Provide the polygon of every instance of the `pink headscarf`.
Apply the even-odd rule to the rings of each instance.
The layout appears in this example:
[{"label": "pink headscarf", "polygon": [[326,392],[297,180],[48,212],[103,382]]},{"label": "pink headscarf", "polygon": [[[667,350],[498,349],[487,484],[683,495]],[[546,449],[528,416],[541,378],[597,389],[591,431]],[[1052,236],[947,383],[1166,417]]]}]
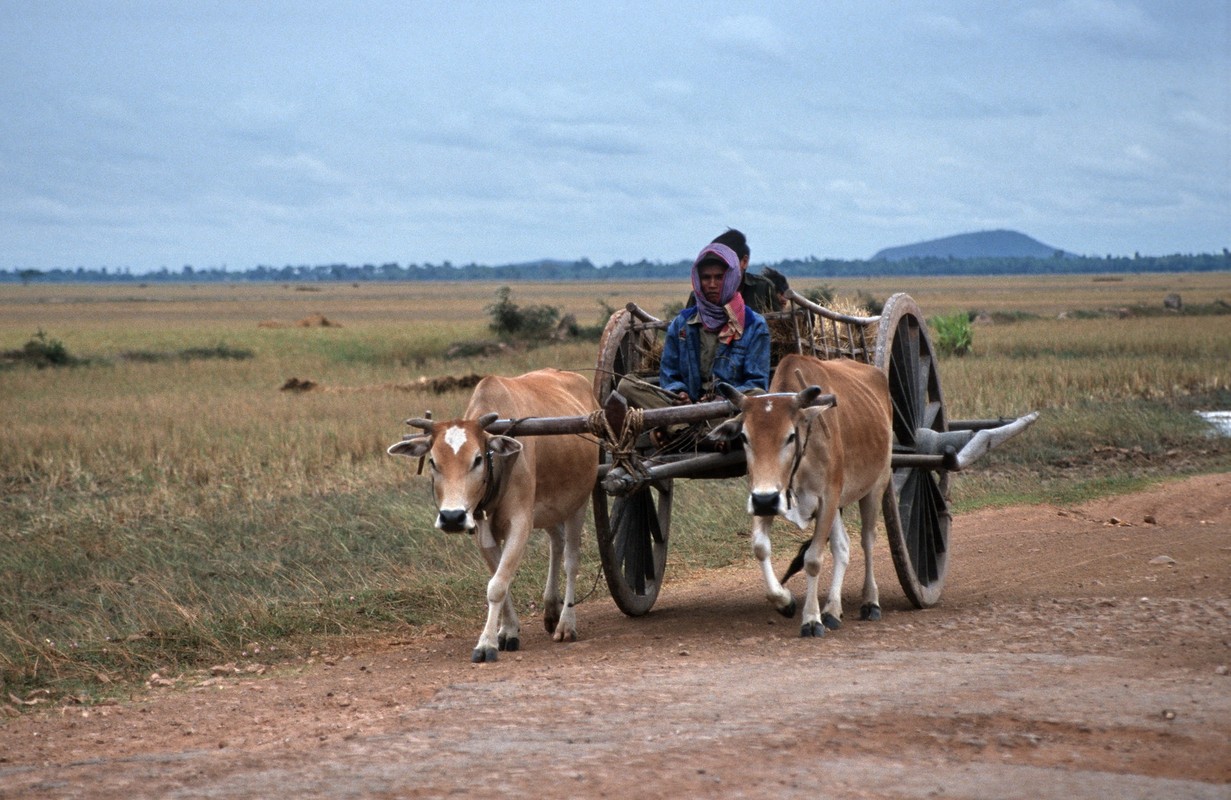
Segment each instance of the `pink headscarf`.
[{"label": "pink headscarf", "polygon": [[[703,248],[694,261],[691,273],[693,291],[699,315],[705,328],[711,331],[719,331],[719,339],[726,344],[742,336],[745,311],[743,298],[738,292],[743,276],[739,264],[739,258],[731,248],[722,244],[710,243]],[[712,303],[705,298],[701,289],[698,267],[706,260],[722,262],[726,266],[719,304]]]}]

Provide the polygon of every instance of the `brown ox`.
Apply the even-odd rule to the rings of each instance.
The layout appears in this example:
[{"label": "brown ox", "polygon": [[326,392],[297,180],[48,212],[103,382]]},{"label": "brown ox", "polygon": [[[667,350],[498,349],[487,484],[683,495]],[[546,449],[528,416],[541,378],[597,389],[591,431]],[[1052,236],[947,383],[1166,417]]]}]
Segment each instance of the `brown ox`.
[{"label": "brown ox", "polygon": [[[795,600],[782,584],[802,563],[808,582],[800,636],[816,637],[840,626],[842,618],[841,588],[849,557],[849,541],[839,510],[855,500],[859,503],[865,566],[861,619],[880,619],[878,591],[873,573],[872,556],[877,509],[891,476],[892,420],[886,377],[874,367],[847,360],[823,361],[810,356],[791,354],[779,363],[768,395],[745,396],[728,386],[720,387],[727,398],[740,409],[741,415],[718,427],[711,436],[717,439],[741,439],[745,448],[750,491],[747,510],[753,515],[753,551],[763,570],[769,599],[784,616],[794,617]],[[775,577],[770,560],[770,530],[774,517],[780,514],[803,530],[811,523],[814,532],[781,582]],[[824,609],[819,608],[818,579],[826,536],[834,559],[832,580]],[[822,398],[822,391],[836,396],[836,403]]]},{"label": "brown ox", "polygon": [[[555,641],[576,640],[575,586],[586,505],[595,483],[599,456],[597,443],[579,436],[531,436],[522,441],[485,431],[502,414],[509,418],[588,415],[597,408],[589,381],[574,373],[545,369],[514,377],[487,376],[477,384],[463,418],[448,421],[410,420],[426,432],[388,447],[388,453],[417,458],[427,454],[437,509],[436,527],[448,532],[477,531],[477,542],[492,575],[487,585],[488,616],[472,656],[472,662],[496,662],[498,650],[518,651],[520,627],[509,590],[532,528],[546,529],[550,540],[550,557],[544,597],[544,624]],[[558,594],[561,559],[566,577],[563,603]]]}]

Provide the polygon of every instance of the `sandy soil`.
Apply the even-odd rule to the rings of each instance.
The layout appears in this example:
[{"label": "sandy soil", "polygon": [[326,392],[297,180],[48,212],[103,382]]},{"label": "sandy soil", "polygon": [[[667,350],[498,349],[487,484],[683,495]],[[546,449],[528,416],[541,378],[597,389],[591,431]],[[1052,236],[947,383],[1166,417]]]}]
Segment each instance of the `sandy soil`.
[{"label": "sandy soil", "polygon": [[[524,629],[523,650],[490,665],[469,664],[472,637],[429,636],[270,671],[255,662],[153,684],[130,701],[107,706],[43,708],[0,723],[0,797],[111,798],[168,797],[440,797],[478,792],[509,797],[718,797],[1231,798],[1231,476],[1215,474],[1074,507],[1014,507],[960,515],[954,522],[949,577],[941,604],[927,611],[912,610],[898,587],[886,549],[876,551],[885,615],[881,622],[857,622],[859,568],[847,575],[847,624],[821,640],[797,639],[797,622],[779,618],[764,600],[755,564],[669,581],[651,615],[627,619],[607,600],[580,605],[581,642],[554,645],[537,624]],[[687,547],[687,532],[673,531],[673,546]],[[793,546],[783,539],[777,555],[785,560]]]}]

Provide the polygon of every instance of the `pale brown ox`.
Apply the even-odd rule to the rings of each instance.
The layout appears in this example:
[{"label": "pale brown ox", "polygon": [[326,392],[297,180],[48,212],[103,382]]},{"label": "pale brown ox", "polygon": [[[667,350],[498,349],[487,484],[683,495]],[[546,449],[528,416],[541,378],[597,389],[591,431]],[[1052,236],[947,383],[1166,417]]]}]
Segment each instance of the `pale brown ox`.
[{"label": "pale brown ox", "polygon": [[[807,590],[800,636],[817,637],[840,626],[842,618],[841,590],[851,547],[839,510],[858,500],[865,560],[862,619],[880,619],[879,597],[871,563],[878,506],[891,476],[892,425],[890,397],[885,376],[876,368],[848,360],[823,361],[810,356],[793,354],[781,359],[767,395],[745,396],[728,386],[720,387],[726,397],[740,409],[740,415],[717,428],[711,436],[717,439],[742,440],[745,449],[749,487],[748,511],[753,515],[752,548],[766,579],[768,598],[784,616],[794,617],[796,606],[793,596],[782,584],[802,564],[807,576]],[[770,560],[770,530],[774,517],[780,514],[803,530],[812,525],[813,535],[781,582],[775,577]],[[825,608],[819,608],[818,582],[826,536],[834,559],[833,572]],[[822,399],[822,392],[836,396],[836,405]]]},{"label": "pale brown ox", "polygon": [[[576,640],[575,587],[586,506],[596,481],[599,452],[597,442],[577,435],[530,436],[522,440],[487,433],[486,427],[499,418],[547,417],[588,415],[597,408],[590,382],[576,373],[545,369],[514,377],[487,376],[477,384],[463,418],[446,421],[410,420],[426,432],[390,446],[388,453],[416,458],[427,455],[437,509],[436,527],[448,532],[477,532],[477,544],[492,574],[487,586],[488,618],[471,657],[474,662],[496,662],[498,651],[520,649],[520,625],[509,590],[532,528],[545,529],[550,539],[550,557],[544,597],[544,624],[555,641]],[[563,602],[558,593],[561,562],[566,577]]]}]

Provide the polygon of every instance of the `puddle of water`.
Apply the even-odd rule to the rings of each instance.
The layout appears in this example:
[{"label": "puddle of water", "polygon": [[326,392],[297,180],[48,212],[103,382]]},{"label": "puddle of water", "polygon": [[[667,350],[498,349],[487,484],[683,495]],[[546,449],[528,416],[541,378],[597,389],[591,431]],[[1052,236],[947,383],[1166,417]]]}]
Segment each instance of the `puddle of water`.
[{"label": "puddle of water", "polygon": [[1210,411],[1206,412],[1198,411],[1196,414],[1204,419],[1213,426],[1218,435],[1231,437],[1231,411]]}]

